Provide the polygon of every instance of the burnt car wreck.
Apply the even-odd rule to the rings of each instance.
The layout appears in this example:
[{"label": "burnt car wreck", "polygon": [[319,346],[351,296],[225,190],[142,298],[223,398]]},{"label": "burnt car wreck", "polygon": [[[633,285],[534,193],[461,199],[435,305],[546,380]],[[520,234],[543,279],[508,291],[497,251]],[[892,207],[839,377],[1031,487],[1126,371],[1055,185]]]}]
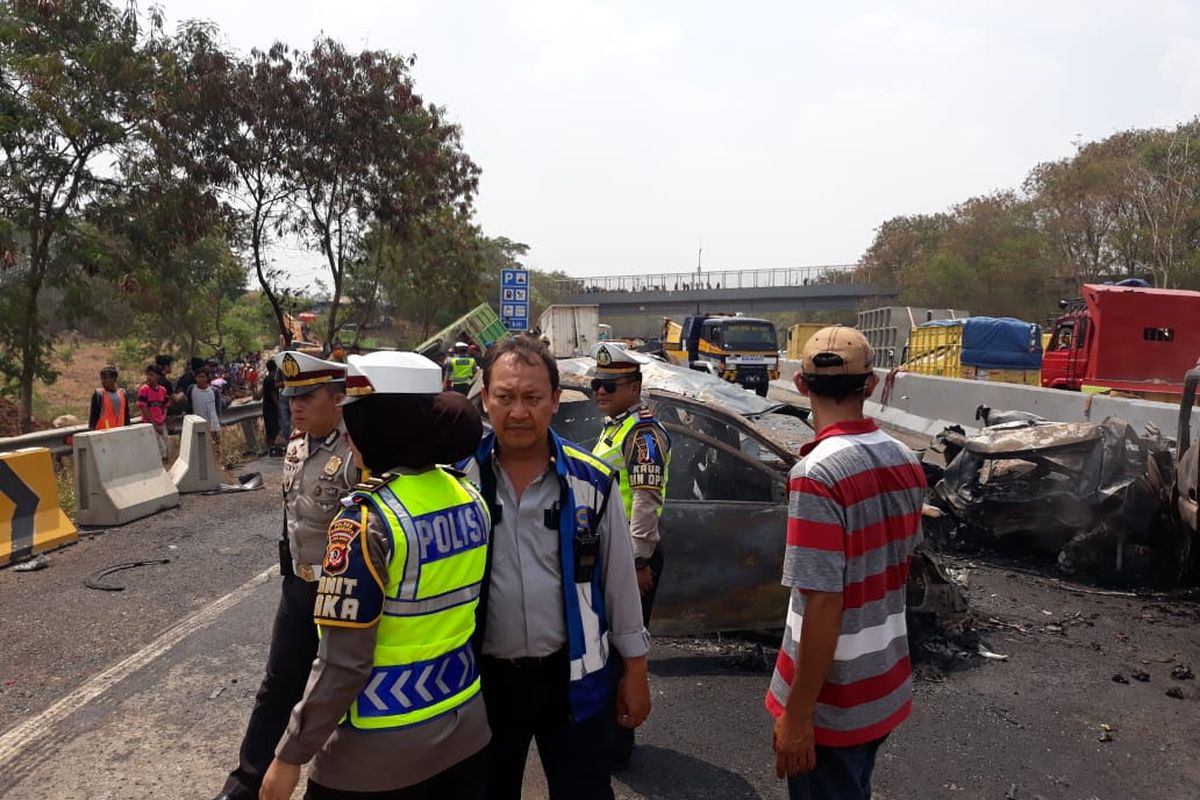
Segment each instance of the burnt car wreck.
[{"label": "burnt car wreck", "polygon": [[1104,583],[1139,584],[1166,587],[1195,582],[1198,574],[1194,544],[1195,528],[1184,523],[1176,507],[1176,457],[1169,442],[1153,432],[1141,436],[1125,421],[1111,417],[1099,423],[1055,423],[1034,418],[990,413],[983,420],[1007,420],[983,428],[977,435],[966,436],[960,428],[947,428],[937,439],[947,463],[940,480],[931,483],[930,502],[941,514],[925,531],[938,546],[952,549],[988,547],[1019,555],[1034,555],[1053,560],[1064,573]]}]

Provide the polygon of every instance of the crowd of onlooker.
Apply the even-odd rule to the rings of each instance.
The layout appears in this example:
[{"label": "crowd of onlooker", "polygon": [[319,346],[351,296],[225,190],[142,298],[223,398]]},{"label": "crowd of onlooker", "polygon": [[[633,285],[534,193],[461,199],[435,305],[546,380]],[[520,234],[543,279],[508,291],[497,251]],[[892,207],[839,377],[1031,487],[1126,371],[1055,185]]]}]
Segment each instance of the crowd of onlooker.
[{"label": "crowd of onlooker", "polygon": [[[258,393],[260,353],[248,353],[231,360],[191,358],[184,373],[173,381],[172,375],[175,359],[169,355],[158,355],[143,371],[143,381],[134,392],[117,385],[120,377],[115,366],[106,366],[99,371],[100,385],[91,395],[88,429],[99,430],[129,425],[135,406],[143,421],[153,426],[163,464],[168,462],[170,447],[167,419],[192,413],[205,419],[219,462],[221,458],[220,441],[220,414],[237,397],[254,396]],[[268,444],[273,446],[275,437],[268,433]]]}]

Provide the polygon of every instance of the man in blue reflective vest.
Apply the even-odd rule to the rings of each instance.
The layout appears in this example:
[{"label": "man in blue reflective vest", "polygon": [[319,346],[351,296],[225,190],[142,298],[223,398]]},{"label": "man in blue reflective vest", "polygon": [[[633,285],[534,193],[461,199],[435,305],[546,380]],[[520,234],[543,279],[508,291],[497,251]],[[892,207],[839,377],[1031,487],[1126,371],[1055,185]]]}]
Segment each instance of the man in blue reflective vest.
[{"label": "man in blue reflective vest", "polygon": [[[485,438],[473,462],[494,522],[488,574],[481,599],[477,632],[483,690],[491,731],[488,800],[519,800],[530,741],[535,739],[552,800],[610,800],[612,796],[608,743],[612,719],[630,730],[643,722],[650,710],[647,663],[648,639],[642,620],[630,538],[613,469],[584,449],[562,439],[549,427],[560,397],[557,363],[536,338],[521,335],[503,340],[488,352],[483,369],[483,402],[495,434]],[[622,655],[626,667],[615,691],[610,649]]]}]

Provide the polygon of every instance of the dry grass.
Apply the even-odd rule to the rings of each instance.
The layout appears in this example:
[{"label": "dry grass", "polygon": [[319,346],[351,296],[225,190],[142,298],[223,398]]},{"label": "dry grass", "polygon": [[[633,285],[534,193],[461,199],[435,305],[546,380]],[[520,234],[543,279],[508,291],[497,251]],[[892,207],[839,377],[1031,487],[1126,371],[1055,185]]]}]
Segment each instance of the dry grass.
[{"label": "dry grass", "polygon": [[55,459],[55,473],[59,498],[59,506],[67,515],[73,519],[77,507],[74,460],[70,458]]},{"label": "dry grass", "polygon": [[[54,367],[59,373],[58,379],[51,385],[37,384],[35,392],[42,407],[39,415],[49,420],[62,414],[72,414],[79,418],[81,423],[86,423],[92,391],[99,385],[99,371],[103,366],[112,363],[115,347],[112,342],[80,342],[63,344],[55,358]],[[143,375],[125,371],[120,374],[119,384],[135,391],[143,380]]]},{"label": "dry grass", "polygon": [[218,459],[226,469],[231,469],[241,465],[254,458],[260,454],[259,448],[265,436],[262,426],[261,418],[254,420],[256,442],[253,447],[248,443],[241,422],[222,426],[220,433],[220,443]]}]

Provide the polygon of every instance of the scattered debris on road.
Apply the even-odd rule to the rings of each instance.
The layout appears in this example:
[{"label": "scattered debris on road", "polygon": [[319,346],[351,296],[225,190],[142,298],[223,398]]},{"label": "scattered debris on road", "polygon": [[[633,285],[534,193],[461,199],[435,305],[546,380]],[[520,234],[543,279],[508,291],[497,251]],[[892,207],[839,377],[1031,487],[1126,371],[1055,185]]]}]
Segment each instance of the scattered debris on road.
[{"label": "scattered debris on road", "polygon": [[38,555],[34,557],[18,564],[12,567],[12,572],[31,572],[47,568],[50,564],[48,559],[43,555]]},{"label": "scattered debris on road", "polygon": [[1170,697],[1174,699],[1184,699],[1184,693],[1180,687],[1172,687],[1165,692],[1166,696]]},{"label": "scattered debris on road", "polygon": [[1191,680],[1195,678],[1194,673],[1190,666],[1178,664],[1171,669],[1171,678],[1178,680]]}]

